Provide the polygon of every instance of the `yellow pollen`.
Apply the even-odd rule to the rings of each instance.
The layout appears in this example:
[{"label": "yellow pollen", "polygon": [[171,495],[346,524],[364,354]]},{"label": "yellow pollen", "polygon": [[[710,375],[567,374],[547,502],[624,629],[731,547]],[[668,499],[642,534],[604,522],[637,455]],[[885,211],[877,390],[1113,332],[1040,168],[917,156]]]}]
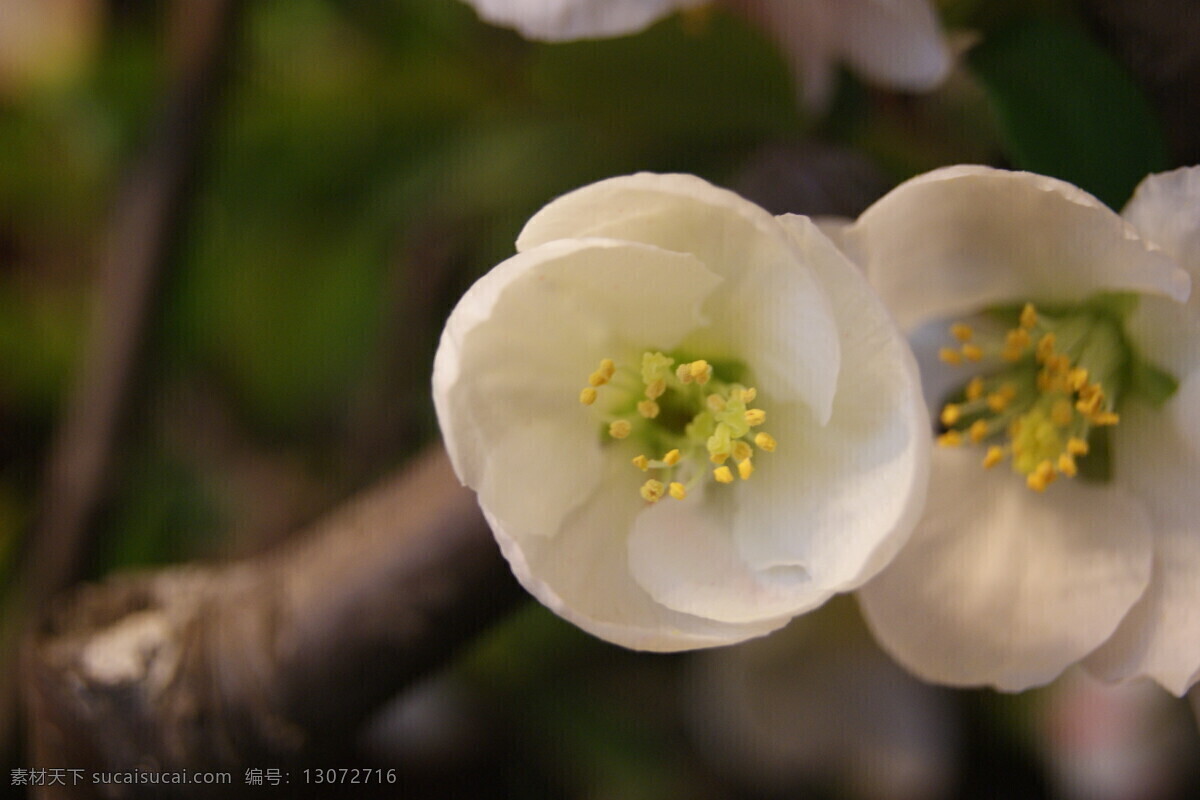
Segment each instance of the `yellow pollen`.
[{"label": "yellow pollen", "polygon": [[1068,385],[1071,390],[1076,392],[1081,391],[1087,385],[1087,381],[1089,374],[1087,368],[1073,368],[1068,374]]},{"label": "yellow pollen", "polygon": [[731,454],[735,461],[740,462],[750,458],[752,453],[752,449],[748,443],[742,440],[738,440],[733,443]]},{"label": "yellow pollen", "polygon": [[638,413],[643,417],[649,419],[653,419],[657,417],[660,412],[660,406],[653,400],[642,400],[637,405]]},{"label": "yellow pollen", "polygon": [[666,387],[666,381],[660,378],[647,385],[645,391],[645,396],[651,400],[655,400],[664,394]]},{"label": "yellow pollen", "polygon": [[757,396],[757,389],[753,387],[742,389],[740,399],[742,403],[747,404],[753,402]]},{"label": "yellow pollen", "polygon": [[1096,392],[1088,393],[1085,386],[1085,391],[1080,393],[1080,399],[1075,403],[1075,408],[1083,414],[1089,416],[1095,415],[1099,410],[1103,397],[1102,392]]},{"label": "yellow pollen", "polygon": [[1066,452],[1074,456],[1082,456],[1087,454],[1089,450],[1087,442],[1081,438],[1075,437],[1071,437],[1068,441],[1066,447]]},{"label": "yellow pollen", "polygon": [[649,459],[644,455],[639,455],[632,459],[632,463],[637,467],[644,472],[649,469]]},{"label": "yellow pollen", "polygon": [[1073,457],[1067,453],[1062,453],[1059,457],[1057,463],[1057,470],[1068,477],[1074,477],[1077,473],[1077,468],[1076,463]]},{"label": "yellow pollen", "polygon": [[966,386],[965,394],[967,401],[975,401],[982,397],[984,390],[984,385],[982,377],[976,376]]},{"label": "yellow pollen", "polygon": [[1024,328],[1018,328],[1007,331],[1006,335],[1006,346],[1022,350],[1031,345],[1031,337],[1029,331]]},{"label": "yellow pollen", "polygon": [[1020,315],[1019,322],[1021,328],[1030,329],[1034,327],[1037,323],[1038,317],[1034,306],[1030,303],[1026,303]]},{"label": "yellow pollen", "polygon": [[980,361],[983,357],[983,350],[976,345],[967,343],[963,345],[961,349],[964,357],[968,360],[974,362]]},{"label": "yellow pollen", "polygon": [[1072,406],[1070,401],[1066,399],[1059,399],[1053,404],[1050,414],[1052,422],[1060,427],[1067,427],[1072,421],[1074,414]]},{"label": "yellow pollen", "polygon": [[597,397],[597,393],[595,388],[589,386],[582,389],[579,395],[579,402],[584,405],[592,405],[595,401]]},{"label": "yellow pollen", "polygon": [[595,387],[601,386],[607,383],[610,377],[605,375],[601,371],[596,371],[591,373],[588,380],[590,386]]},{"label": "yellow pollen", "polygon": [[613,438],[620,439],[624,439],[628,437],[632,430],[632,424],[628,421],[623,419],[612,422],[609,427],[609,433]]},{"label": "yellow pollen", "polygon": [[724,410],[726,406],[726,402],[725,398],[718,394],[710,394],[706,399],[706,405],[709,410],[713,412],[719,412]]},{"label": "yellow pollen", "polygon": [[685,363],[676,368],[676,377],[684,384],[688,384],[692,382],[692,378],[690,370],[690,365]]},{"label": "yellow pollen", "polygon": [[738,462],[737,466],[740,478],[747,481],[751,476],[754,470],[754,469],[751,459],[747,458]]},{"label": "yellow pollen", "polygon": [[954,425],[960,419],[961,413],[960,405],[952,404],[948,404],[941,410],[940,419],[943,425],[950,426]]},{"label": "yellow pollen", "polygon": [[724,463],[730,456],[730,453],[726,452],[719,452],[710,454],[710,461],[715,464],[720,465]]},{"label": "yellow pollen", "polygon": [[776,440],[769,433],[761,432],[755,435],[754,441],[756,446],[766,452],[775,452],[777,445]]},{"label": "yellow pollen", "polygon": [[997,392],[988,396],[987,401],[987,405],[990,410],[996,413],[1003,412],[1011,400],[1007,395]]},{"label": "yellow pollen", "polygon": [[682,500],[686,498],[687,494],[686,488],[682,483],[676,482],[671,482],[668,487],[668,491],[671,497],[677,500]]},{"label": "yellow pollen", "polygon": [[713,470],[712,474],[715,480],[720,483],[727,484],[732,483],[734,479],[731,470],[726,466],[720,466]]},{"label": "yellow pollen", "polygon": [[982,466],[986,469],[990,469],[1002,461],[1005,455],[1004,449],[999,446],[990,446],[982,462]]},{"label": "yellow pollen", "polygon": [[962,323],[956,323],[951,325],[950,330],[951,335],[960,342],[966,342],[970,341],[973,335],[973,330],[969,325]]},{"label": "yellow pollen", "polygon": [[744,416],[746,423],[752,427],[760,425],[764,423],[766,418],[766,412],[761,409],[749,409],[745,412]]},{"label": "yellow pollen", "polygon": [[675,466],[681,459],[681,452],[677,449],[673,449],[663,456],[662,461],[669,466]]},{"label": "yellow pollen", "polygon": [[968,430],[969,437],[973,443],[978,443],[984,440],[988,434],[988,427],[987,422],[981,419],[975,421]]},{"label": "yellow pollen", "polygon": [[609,358],[603,358],[600,363],[599,372],[607,378],[610,379],[615,373],[615,363],[613,359]]},{"label": "yellow pollen", "polygon": [[712,373],[712,368],[707,361],[702,359],[691,363],[689,370],[691,377],[697,384],[704,385],[709,381]]},{"label": "yellow pollen", "polygon": [[956,430],[950,430],[940,435],[937,439],[937,444],[942,447],[956,447],[962,444],[962,437],[960,432]]},{"label": "yellow pollen", "polygon": [[1026,481],[1028,487],[1034,491],[1043,492],[1054,481],[1057,476],[1053,466],[1048,459],[1039,463],[1035,469],[1027,476]]},{"label": "yellow pollen", "polygon": [[962,363],[962,355],[957,350],[950,348],[944,347],[939,350],[939,359],[947,364],[958,365]]},{"label": "yellow pollen", "polygon": [[655,503],[662,498],[665,488],[659,480],[649,479],[640,487],[640,493],[643,499],[651,503]]},{"label": "yellow pollen", "polygon": [[1036,357],[1039,362],[1043,362],[1053,354],[1056,341],[1055,334],[1051,332],[1042,336],[1037,345],[1036,352]]},{"label": "yellow pollen", "polygon": [[1112,412],[1105,411],[1093,414],[1089,417],[1089,421],[1096,426],[1112,426],[1119,423],[1119,414]]}]

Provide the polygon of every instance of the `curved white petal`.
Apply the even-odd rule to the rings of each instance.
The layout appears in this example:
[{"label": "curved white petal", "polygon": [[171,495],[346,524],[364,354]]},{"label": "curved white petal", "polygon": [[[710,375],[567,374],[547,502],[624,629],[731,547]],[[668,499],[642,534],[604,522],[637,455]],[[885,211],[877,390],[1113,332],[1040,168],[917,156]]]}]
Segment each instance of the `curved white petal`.
[{"label": "curved white petal", "polygon": [[1154,562],[1150,588],[1109,641],[1085,662],[1090,671],[1111,680],[1148,676],[1179,696],[1200,679],[1200,525],[1200,497],[1195,488],[1200,469],[1200,436],[1195,436],[1200,418],[1200,373],[1194,373],[1186,379],[1178,393],[1162,410],[1132,404],[1122,411],[1122,421],[1114,431],[1115,474],[1143,498],[1154,525]]},{"label": "curved white petal", "polygon": [[[842,0],[837,4],[839,41],[837,49],[854,70],[870,81],[882,85],[915,92],[928,91],[942,82],[949,73],[952,61],[949,47],[942,34],[935,11],[927,0]],[[792,0],[774,0],[779,3]]]},{"label": "curved white petal", "polygon": [[699,5],[708,0],[465,0],[475,8],[481,19],[496,25],[515,29],[528,39],[548,41],[566,41],[580,39],[613,37],[639,32],[654,22],[678,9]]},{"label": "curved white petal", "polygon": [[928,477],[929,421],[913,354],[881,303],[858,270],[805,217],[785,216],[781,220],[809,256],[808,261],[831,299],[840,334],[843,359],[832,418],[822,427],[802,406],[771,407],[766,425],[779,443],[778,451],[756,455],[757,471],[738,493],[739,507],[733,521],[736,544],[745,560],[759,570],[798,564],[809,569],[819,589],[841,591],[853,588],[882,568],[907,539],[923,508]]},{"label": "curved white petal", "polygon": [[1133,291],[1167,296],[1182,301],[1188,296],[1190,277],[1164,252],[1141,239],[1133,228],[1093,197],[1068,183],[1044,176],[972,166],[939,169],[906,182],[872,205],[847,232],[855,252],[863,254],[866,274],[907,332],[926,320],[971,312],[993,304],[1033,300],[1044,303],[1077,301],[1099,291]]},{"label": "curved white petal", "polygon": [[925,515],[905,550],[858,595],[866,618],[883,647],[919,677],[953,685],[992,685],[1003,690],[1018,690],[1047,682],[1107,639],[1148,586],[1152,548],[1151,523],[1141,503],[1117,485],[1091,486],[1080,480],[1060,480],[1041,495],[1027,489],[1021,479],[1002,467],[984,472],[975,450],[934,452],[931,492]]},{"label": "curved white petal", "polygon": [[789,618],[757,619],[740,626],[678,612],[654,600],[632,577],[627,546],[629,532],[645,506],[636,492],[641,476],[624,462],[609,461],[608,472],[599,490],[565,520],[561,533],[553,538],[516,539],[484,509],[505,556],[522,585],[555,613],[601,638],[632,649],[666,652],[729,644],[771,632],[786,623]]},{"label": "curved white petal", "polygon": [[[688,344],[716,357],[735,357],[753,361],[759,388],[776,396],[797,396],[809,404],[822,422],[830,416],[840,359],[837,332],[827,297],[805,265],[805,254],[795,247],[771,214],[733,193],[690,175],[639,174],[600,181],[557,198],[531,218],[516,241],[520,251],[559,239],[596,236],[650,244],[672,251],[692,253],[707,267],[727,281],[705,307],[720,335],[695,337]],[[673,302],[669,294],[662,294],[660,302]]]},{"label": "curved white petal", "polygon": [[[600,359],[629,348],[629,342],[669,349],[702,320],[699,305],[720,280],[690,256],[637,244],[598,240],[551,243],[506,260],[468,290],[448,320],[435,360],[433,378],[435,408],[451,460],[460,479],[479,493],[481,503],[510,530],[532,535],[554,535],[567,511],[585,499],[598,483],[602,458],[597,417],[578,401],[579,392]],[[655,301],[655,294],[670,291],[678,301],[665,307]]]},{"label": "curved white petal", "polygon": [[[738,552],[729,530],[733,502],[730,494],[714,489],[708,498],[690,497],[686,501],[660,502],[638,514],[629,541],[629,567],[636,582],[660,604],[677,611],[727,623],[751,623],[766,618],[787,618],[820,605],[834,593],[818,585],[809,571],[799,566],[756,571],[746,564]],[[747,487],[738,486],[739,494],[745,497]]]},{"label": "curved white petal", "polygon": [[[1200,280],[1200,184],[1200,167],[1193,166],[1149,176],[1140,183],[1121,215],[1146,238],[1160,246],[1176,258],[1189,273],[1194,283]],[[1189,304],[1194,314],[1200,315],[1200,292],[1193,291]]]}]

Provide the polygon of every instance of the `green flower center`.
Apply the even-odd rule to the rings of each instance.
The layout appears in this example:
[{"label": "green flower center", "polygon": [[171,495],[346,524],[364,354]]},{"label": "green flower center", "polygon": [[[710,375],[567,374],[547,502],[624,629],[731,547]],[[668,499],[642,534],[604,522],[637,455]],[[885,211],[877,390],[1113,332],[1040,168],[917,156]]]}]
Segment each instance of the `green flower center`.
[{"label": "green flower center", "polygon": [[641,486],[640,495],[651,504],[668,495],[681,501],[706,475],[722,485],[750,478],[755,469],[753,458],[755,449],[772,453],[778,444],[770,434],[752,430],[765,423],[766,411],[752,406],[758,391],[732,380],[745,370],[733,361],[718,368],[705,359],[689,359],[646,350],[637,369],[605,358],[590,376],[578,399],[585,405],[595,405],[601,389],[610,394],[602,435],[610,442],[625,442],[635,445],[639,454],[631,460],[634,467],[652,475]]},{"label": "green flower center", "polygon": [[1101,295],[1077,306],[1040,311],[1030,302],[1020,308],[998,309],[993,312],[1013,325],[1001,336],[982,334],[960,321],[949,327],[956,346],[942,348],[938,357],[950,364],[980,363],[994,368],[969,380],[942,408],[940,418],[945,431],[938,437],[938,445],[955,448],[968,442],[988,446],[982,464],[988,469],[1009,458],[1014,472],[1024,476],[1028,487],[1041,493],[1060,476],[1073,477],[1083,471],[1084,477],[1103,480],[1108,478],[1106,430],[1119,423],[1118,405],[1131,390],[1161,404],[1178,386],[1174,378],[1139,358],[1125,336],[1124,319],[1137,303],[1135,295]]}]

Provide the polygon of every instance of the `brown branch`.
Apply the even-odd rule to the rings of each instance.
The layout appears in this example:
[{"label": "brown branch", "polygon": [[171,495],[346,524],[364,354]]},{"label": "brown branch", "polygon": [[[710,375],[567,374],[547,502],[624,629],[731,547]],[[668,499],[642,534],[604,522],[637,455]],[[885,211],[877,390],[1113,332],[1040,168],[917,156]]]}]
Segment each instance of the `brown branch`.
[{"label": "brown branch", "polygon": [[[90,551],[94,517],[108,491],[107,478],[112,473],[114,444],[128,411],[149,328],[156,317],[162,277],[176,235],[186,217],[191,181],[198,165],[222,87],[240,0],[190,0],[176,4],[177,23],[186,16],[186,25],[174,24],[175,77],[165,99],[163,112],[144,152],[132,166],[114,204],[107,240],[101,256],[95,306],[80,369],[46,462],[35,523],[25,549],[15,591],[6,603],[7,620],[0,632],[0,665],[8,663],[26,616],[37,614],[48,597],[79,580]],[[9,752],[13,731],[11,669],[0,666],[0,753]]]},{"label": "brown branch", "polygon": [[461,644],[509,610],[523,596],[495,544],[470,491],[460,486],[440,445],[421,455],[407,471],[359,497],[305,534],[261,556],[222,566],[187,566],[115,578],[65,597],[46,627],[27,643],[23,668],[35,763],[48,767],[71,766],[96,771],[229,770],[240,785],[245,767],[287,764],[345,741],[382,702],[443,661]]}]

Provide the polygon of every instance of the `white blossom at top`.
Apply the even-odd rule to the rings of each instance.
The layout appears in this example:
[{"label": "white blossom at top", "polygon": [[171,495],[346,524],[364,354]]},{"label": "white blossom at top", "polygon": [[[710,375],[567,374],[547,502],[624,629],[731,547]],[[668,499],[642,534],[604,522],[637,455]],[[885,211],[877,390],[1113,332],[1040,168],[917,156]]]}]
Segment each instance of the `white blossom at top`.
[{"label": "white blossom at top", "polygon": [[1148,676],[1180,695],[1200,677],[1200,522],[1200,310],[1189,296],[1191,278],[1200,273],[1200,170],[1183,170],[1147,178],[1121,217],[1075,186],[1047,177],[975,167],[950,167],[915,178],[881,199],[844,232],[846,247],[853,251],[903,328],[914,334],[930,405],[940,409],[941,447],[934,452],[929,503],[910,544],[881,576],[859,592],[864,611],[877,637],[895,657],[923,678],[956,685],[985,685],[1013,691],[1047,682],[1076,661],[1108,680]]},{"label": "white blossom at top", "polygon": [[[844,63],[871,83],[906,91],[925,92],[939,85],[949,73],[952,58],[929,0],[725,0],[726,4],[755,21],[780,45],[795,73],[800,77],[807,106],[815,110],[823,109],[831,98],[838,64]],[[548,41],[603,38],[636,33],[675,11],[703,6],[708,0],[467,0],[487,22],[515,29],[529,39]]]},{"label": "white blossom at top", "polygon": [[492,269],[467,292],[449,318],[435,359],[433,397],[447,448],[459,479],[476,490],[481,507],[519,581],[547,607],[597,636],[632,648],[666,651],[721,645],[766,633],[875,575],[902,545],[920,512],[927,475],[927,417],[912,352],[858,271],[806,217],[773,217],[757,206],[692,176],[642,174],[601,181],[554,200],[529,221],[517,241],[518,254]]}]

